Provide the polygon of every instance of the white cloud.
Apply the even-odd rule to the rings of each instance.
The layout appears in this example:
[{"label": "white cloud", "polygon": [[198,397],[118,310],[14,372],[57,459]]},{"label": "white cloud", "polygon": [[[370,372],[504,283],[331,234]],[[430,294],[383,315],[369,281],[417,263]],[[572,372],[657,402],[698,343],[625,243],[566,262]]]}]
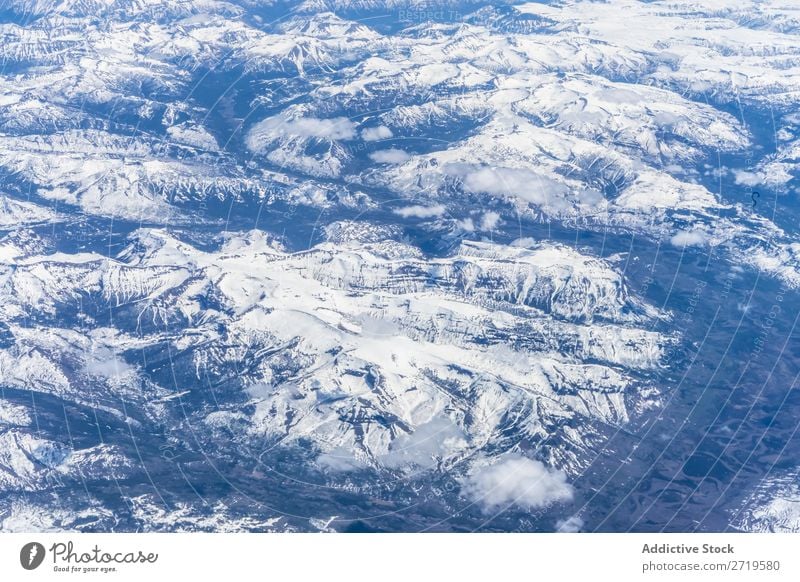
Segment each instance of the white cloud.
[{"label": "white cloud", "polygon": [[446,209],[444,205],[438,204],[440,205],[428,206],[415,205],[394,210],[394,213],[406,218],[410,217],[425,218],[438,217],[445,213]]},{"label": "white cloud", "polygon": [[361,136],[364,141],[375,141],[392,138],[394,133],[387,127],[382,125],[372,128],[366,128],[361,131]]},{"label": "white cloud", "polygon": [[439,459],[444,458],[463,449],[466,445],[465,436],[462,430],[447,417],[435,419],[418,427],[413,433],[398,438],[394,440],[388,452],[380,457],[380,461],[387,467],[391,468],[410,467],[435,468]]},{"label": "white cloud", "polygon": [[524,237],[516,239],[510,243],[510,246],[524,248],[529,248],[534,246],[538,243],[534,238],[530,237]]},{"label": "white cloud", "polygon": [[751,186],[755,186],[763,183],[763,179],[760,174],[741,170],[734,170],[735,183],[739,185]]},{"label": "white cloud", "polygon": [[683,230],[685,231],[680,231],[673,236],[670,241],[672,245],[681,248],[688,246],[702,246],[708,241],[708,237],[702,230]]},{"label": "white cloud", "polygon": [[123,359],[119,357],[111,350],[107,348],[99,348],[89,353],[86,359],[85,366],[86,373],[93,376],[100,376],[109,379],[119,379],[130,374],[134,373],[135,369],[131,366]]},{"label": "white cloud", "polygon": [[403,150],[391,148],[393,149],[380,150],[370,154],[369,157],[374,161],[380,163],[397,164],[401,164],[409,160],[411,156]]},{"label": "white cloud", "polygon": [[249,132],[247,142],[250,150],[258,150],[264,143],[277,138],[287,136],[305,138],[315,138],[333,140],[346,140],[353,139],[356,134],[356,125],[346,117],[341,117],[322,119],[310,117],[304,117],[289,119],[282,115],[278,115],[264,120],[255,125]]},{"label": "white cloud", "polygon": [[531,171],[525,169],[496,167],[481,167],[477,169],[459,164],[451,164],[447,169],[448,173],[461,177],[466,190],[477,193],[483,193],[508,197],[515,197],[527,202],[556,209],[566,209],[568,206],[565,199],[570,192],[567,186],[554,180]]},{"label": "white cloud", "polygon": [[567,481],[566,473],[549,468],[539,461],[509,453],[496,463],[477,468],[466,478],[462,482],[462,493],[469,499],[482,505],[486,512],[514,505],[527,510],[548,506],[553,503],[573,500],[573,488]]},{"label": "white cloud", "polygon": [[586,188],[577,192],[577,196],[580,202],[591,207],[596,207],[605,201],[605,198],[602,193],[595,189],[591,188]]},{"label": "white cloud", "polygon": [[354,457],[352,451],[342,447],[337,448],[328,453],[321,454],[317,459],[318,466],[333,472],[346,472],[361,469],[367,466],[362,461]]},{"label": "white cloud", "polygon": [[500,216],[497,212],[489,211],[483,215],[481,222],[481,230],[494,230],[500,222]]},{"label": "white cloud", "polygon": [[466,232],[475,232],[475,226],[472,218],[468,217],[462,220],[461,220],[456,223],[457,227]]},{"label": "white cloud", "polygon": [[561,520],[557,521],[556,526],[556,531],[562,533],[575,533],[580,531],[583,526],[584,522],[581,518],[576,516],[572,516],[565,520]]}]

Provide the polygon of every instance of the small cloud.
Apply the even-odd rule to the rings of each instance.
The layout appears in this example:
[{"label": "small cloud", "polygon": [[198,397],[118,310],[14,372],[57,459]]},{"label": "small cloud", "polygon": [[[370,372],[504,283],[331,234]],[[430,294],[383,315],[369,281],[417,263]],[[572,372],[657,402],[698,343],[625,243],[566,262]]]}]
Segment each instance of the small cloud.
[{"label": "small cloud", "polygon": [[100,348],[91,352],[88,356],[85,363],[85,370],[88,375],[95,376],[99,376],[108,379],[120,379],[131,374],[136,370],[123,359],[119,357],[111,350],[107,348]]},{"label": "small cloud", "polygon": [[369,155],[372,160],[378,163],[397,164],[401,164],[409,160],[411,156],[407,153],[404,150],[394,149],[379,150]]},{"label": "small cloud", "polygon": [[462,230],[466,232],[475,232],[475,227],[474,223],[472,219],[468,217],[456,223],[457,227]]},{"label": "small cloud", "polygon": [[763,179],[761,175],[757,173],[749,172],[741,170],[734,170],[734,176],[736,185],[755,186],[763,183]]},{"label": "small cloud", "polygon": [[346,140],[353,139],[356,134],[356,125],[346,117],[341,117],[322,119],[310,117],[304,117],[289,119],[282,115],[278,115],[264,120],[255,125],[249,132],[247,142],[250,149],[255,151],[261,148],[265,142],[284,136],[306,138],[314,138],[332,140]]},{"label": "small cloud", "polygon": [[481,229],[490,231],[495,229],[499,223],[501,218],[499,214],[492,211],[487,211],[483,216],[481,222]]},{"label": "small cloud", "polygon": [[539,461],[531,459],[515,454],[508,454],[496,463],[475,469],[462,483],[462,492],[468,498],[482,505],[486,512],[514,505],[527,510],[549,506],[553,503],[573,500],[573,488],[567,481],[566,474],[562,471],[549,468]]},{"label": "small cloud", "polygon": [[601,192],[593,188],[588,188],[577,191],[577,198],[581,203],[591,207],[596,207],[605,201],[605,198]]},{"label": "small cloud", "polygon": [[556,526],[556,531],[562,533],[575,533],[580,531],[584,524],[583,520],[577,516],[572,516],[565,520],[561,520],[557,521]]},{"label": "small cloud", "polygon": [[568,205],[566,199],[569,194],[569,188],[565,185],[550,178],[525,169],[483,166],[477,168],[459,164],[451,164],[447,169],[448,173],[461,178],[465,189],[470,192],[517,198],[536,205],[549,207],[555,209],[566,209]]},{"label": "small cloud", "polygon": [[418,218],[427,218],[438,217],[445,213],[446,209],[444,205],[438,204],[440,205],[427,206],[416,205],[394,210],[394,213],[405,218],[413,217]]},{"label": "small cloud", "polygon": [[510,243],[510,246],[524,248],[529,248],[534,246],[538,243],[534,238],[530,237],[524,237],[516,239]]},{"label": "small cloud", "polygon": [[435,419],[418,427],[413,433],[399,437],[393,441],[388,452],[378,458],[382,464],[388,468],[417,467],[424,469],[435,468],[440,460],[464,449],[467,445],[463,431],[452,421],[447,417]]},{"label": "small cloud", "polygon": [[680,231],[673,236],[670,241],[672,245],[681,248],[689,246],[703,246],[708,240],[708,236],[703,231],[695,229],[697,230],[688,230]]},{"label": "small cloud", "polygon": [[317,461],[318,465],[324,469],[333,472],[347,472],[362,469],[366,467],[365,463],[354,457],[352,452],[344,447],[339,447],[327,453],[324,453],[318,456]]},{"label": "small cloud", "polygon": [[382,125],[376,127],[366,128],[361,131],[361,136],[363,140],[368,142],[381,140],[385,139],[389,139],[393,137],[393,132],[387,127]]}]

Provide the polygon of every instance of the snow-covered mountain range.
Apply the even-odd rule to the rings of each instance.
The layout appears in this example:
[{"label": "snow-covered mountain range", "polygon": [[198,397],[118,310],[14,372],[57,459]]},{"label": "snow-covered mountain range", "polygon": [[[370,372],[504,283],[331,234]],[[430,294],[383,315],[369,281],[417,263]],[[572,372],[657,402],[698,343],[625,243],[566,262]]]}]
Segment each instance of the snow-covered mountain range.
[{"label": "snow-covered mountain range", "polygon": [[[602,504],[618,510],[629,496],[596,500],[629,462],[633,483],[656,465],[631,463],[637,449],[651,463],[671,437],[650,423],[704,398],[684,385],[691,366],[713,371],[717,351],[702,360],[707,339],[721,352],[737,332],[747,341],[765,326],[747,311],[762,298],[768,313],[778,288],[788,323],[797,310],[800,264],[797,197],[800,126],[800,11],[780,0],[556,2],[261,0],[13,0],[0,6],[0,510],[0,529],[169,530],[524,529],[603,528]],[[764,528],[763,511],[721,497],[707,507],[711,527]],[[750,502],[761,499],[772,468],[764,464],[744,486]],[[641,514],[610,526],[655,529]],[[740,325],[720,338],[712,326],[724,318]]]}]

